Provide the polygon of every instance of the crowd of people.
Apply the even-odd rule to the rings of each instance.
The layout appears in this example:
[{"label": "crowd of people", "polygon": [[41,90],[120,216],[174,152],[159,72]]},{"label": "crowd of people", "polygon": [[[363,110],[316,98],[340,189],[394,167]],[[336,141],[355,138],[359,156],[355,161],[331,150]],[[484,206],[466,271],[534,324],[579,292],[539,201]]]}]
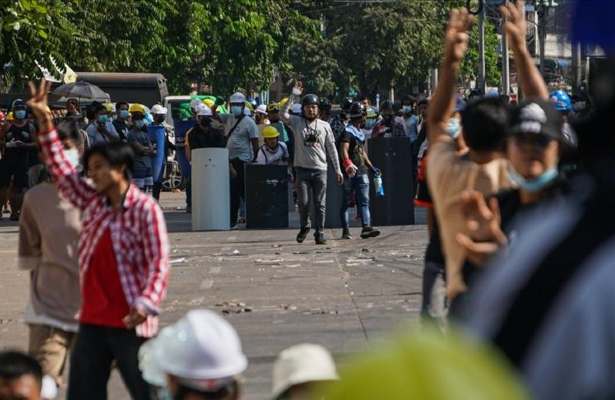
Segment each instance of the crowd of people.
[{"label": "crowd of people", "polygon": [[[370,221],[370,178],[381,173],[368,157],[367,139],[394,136],[407,137],[418,163],[415,205],[428,209],[429,241],[424,258],[422,323],[433,326],[355,364],[339,375],[331,354],[321,346],[303,343],[280,352],[273,366],[273,399],[314,399],[325,399],[420,398],[602,399],[615,397],[613,379],[611,260],[614,230],[608,220],[615,197],[613,174],[613,138],[608,133],[615,102],[615,87],[607,88],[584,118],[574,115],[571,99],[562,91],[550,92],[527,48],[525,4],[522,0],[499,7],[514,58],[523,99],[517,105],[495,95],[460,97],[457,88],[459,69],[467,53],[473,19],[466,9],[452,10],[447,27],[438,84],[432,98],[404,98],[398,106],[385,100],[376,111],[367,98],[347,99],[334,116],[328,99],[304,93],[300,82],[296,83],[287,101],[257,106],[252,113],[240,91],[229,97],[229,113],[217,112],[226,101],[220,98],[210,106],[198,101],[192,105],[196,125],[187,131],[183,148],[189,161],[194,148],[227,147],[231,180],[231,223],[237,225],[245,187],[245,166],[250,163],[287,166],[294,179],[301,226],[296,241],[302,244],[313,227],[315,243],[323,245],[328,171],[331,167],[342,192],[342,239],[351,239],[348,209],[355,203],[362,224],[361,237],[367,239],[380,235]],[[164,216],[157,202],[162,167],[156,165],[173,146],[164,107],[117,102],[114,110],[95,102],[88,110],[89,125],[83,125],[78,102],[70,99],[61,118],[53,114],[48,105],[49,82],[31,86],[31,100],[14,102],[10,125],[3,126],[2,193],[12,190],[11,207],[14,219],[19,219],[19,267],[30,272],[30,296],[24,318],[29,327],[28,355],[14,351],[0,352],[0,398],[51,399],[54,390],[65,385],[65,366],[70,358],[67,399],[106,399],[110,371],[116,367],[133,399],[239,399],[243,389],[241,375],[249,365],[237,333],[225,319],[209,310],[191,310],[177,322],[159,330],[158,319],[169,281],[169,247]],[[420,386],[427,376],[435,382],[428,389]],[[160,140],[151,140],[154,129]]]}]

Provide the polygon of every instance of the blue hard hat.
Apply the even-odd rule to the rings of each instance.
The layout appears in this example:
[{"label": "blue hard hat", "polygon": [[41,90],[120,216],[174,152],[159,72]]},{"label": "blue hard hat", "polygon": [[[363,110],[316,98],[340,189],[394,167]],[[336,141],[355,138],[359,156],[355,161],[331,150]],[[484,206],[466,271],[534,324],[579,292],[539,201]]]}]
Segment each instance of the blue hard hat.
[{"label": "blue hard hat", "polygon": [[566,111],[572,111],[572,102],[570,97],[564,90],[558,90],[551,93],[550,96],[551,101],[554,103],[556,110],[561,112]]}]

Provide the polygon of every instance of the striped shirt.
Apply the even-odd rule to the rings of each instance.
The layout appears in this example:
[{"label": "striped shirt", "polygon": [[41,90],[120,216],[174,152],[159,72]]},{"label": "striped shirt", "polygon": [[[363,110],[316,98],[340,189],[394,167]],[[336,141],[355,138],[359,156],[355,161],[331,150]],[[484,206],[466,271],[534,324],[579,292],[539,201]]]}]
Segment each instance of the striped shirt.
[{"label": "striped shirt", "polygon": [[144,337],[152,337],[157,333],[159,308],[166,294],[169,270],[169,247],[165,221],[162,211],[154,199],[138,190],[134,185],[130,186],[124,198],[121,211],[117,211],[112,208],[105,196],[95,191],[84,179],[80,177],[65,155],[62,143],[59,139],[56,130],[39,134],[39,140],[50,172],[61,194],[81,211],[83,216],[83,226],[79,242],[80,279],[82,283],[90,265],[92,255],[102,234],[109,227],[123,293],[129,305],[144,310],[148,316],[145,322],[136,328],[137,335]]},{"label": "striped shirt", "polygon": [[514,366],[518,368],[535,399],[603,399],[615,397],[615,315],[613,311],[615,307],[615,226],[612,222],[615,217],[615,181],[596,183],[586,179],[577,179],[573,187],[575,194],[564,200],[556,200],[527,213],[512,228],[510,245],[506,252],[489,267],[469,301],[465,325],[472,332],[496,345]]}]

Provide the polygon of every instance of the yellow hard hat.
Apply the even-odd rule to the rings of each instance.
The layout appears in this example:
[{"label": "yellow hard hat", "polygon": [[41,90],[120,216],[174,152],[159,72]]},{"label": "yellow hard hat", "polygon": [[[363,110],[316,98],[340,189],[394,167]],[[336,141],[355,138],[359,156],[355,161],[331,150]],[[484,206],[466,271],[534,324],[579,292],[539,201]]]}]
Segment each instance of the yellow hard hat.
[{"label": "yellow hard hat", "polygon": [[262,134],[263,138],[267,139],[270,138],[276,138],[280,136],[279,131],[274,127],[270,126],[267,126],[262,130]]},{"label": "yellow hard hat", "polygon": [[207,106],[210,108],[213,108],[214,106],[214,100],[210,99],[203,99],[202,102]]},{"label": "yellow hard hat", "polygon": [[286,105],[287,102],[288,104],[289,99],[290,98],[286,97],[284,98],[278,103],[280,107],[282,107]]},{"label": "yellow hard hat", "polygon": [[280,104],[275,102],[271,102],[267,107],[267,111],[270,112],[279,112],[280,110]]},{"label": "yellow hard hat", "polygon": [[12,111],[8,113],[6,119],[8,121],[13,121],[14,119],[14,115]]},{"label": "yellow hard hat", "polygon": [[108,103],[103,103],[103,107],[105,108],[108,113],[113,113],[114,111],[114,107],[112,103],[106,102]]},{"label": "yellow hard hat", "polygon": [[130,105],[129,110],[130,113],[140,113],[145,114],[146,110],[144,105],[138,103],[134,103]]}]

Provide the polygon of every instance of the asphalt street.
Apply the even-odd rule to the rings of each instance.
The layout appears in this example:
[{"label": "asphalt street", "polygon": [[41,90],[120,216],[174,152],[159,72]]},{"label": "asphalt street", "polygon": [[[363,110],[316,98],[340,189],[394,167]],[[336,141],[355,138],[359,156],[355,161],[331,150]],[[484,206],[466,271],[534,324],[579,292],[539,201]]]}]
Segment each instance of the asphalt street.
[{"label": "asphalt street", "polygon": [[[238,330],[250,364],[245,376],[245,399],[267,399],[270,392],[272,364],[278,352],[291,345],[304,342],[319,343],[330,349],[340,364],[354,353],[384,338],[407,321],[417,319],[420,305],[423,254],[427,239],[425,225],[386,227],[379,238],[368,240],[355,239],[351,241],[331,240],[327,246],[315,246],[311,237],[302,245],[295,243],[296,230],[240,230],[224,232],[191,232],[189,215],[181,210],[182,194],[164,193],[162,202],[170,232],[172,272],[168,296],[162,307],[162,325],[170,324],[192,308],[208,308],[222,313]],[[28,296],[28,274],[16,269],[17,225],[4,218],[0,223],[0,294],[0,348],[25,348],[27,344],[27,329],[21,317]],[[110,384],[109,398],[120,400],[129,398],[115,373]],[[339,238],[340,231],[326,231],[329,238]],[[359,228],[352,231],[358,238]],[[419,213],[417,221],[425,221]]]}]

